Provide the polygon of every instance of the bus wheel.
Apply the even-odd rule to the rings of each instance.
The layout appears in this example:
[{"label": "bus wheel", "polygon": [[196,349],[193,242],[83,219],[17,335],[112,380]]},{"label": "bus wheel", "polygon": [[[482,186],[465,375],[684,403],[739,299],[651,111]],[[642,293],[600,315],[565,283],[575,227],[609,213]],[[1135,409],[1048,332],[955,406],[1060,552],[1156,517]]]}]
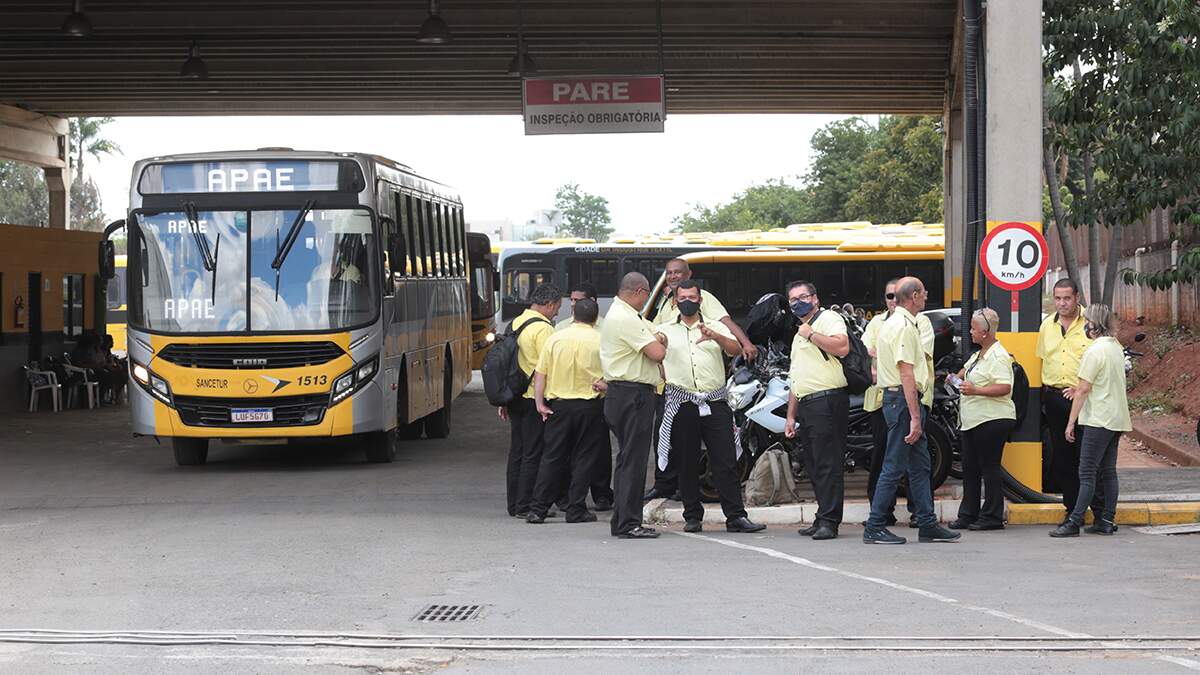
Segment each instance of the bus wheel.
[{"label": "bus wheel", "polygon": [[208,439],[192,438],[177,438],[172,438],[172,445],[175,459],[178,466],[197,466],[206,464],[208,452]]},{"label": "bus wheel", "polygon": [[368,462],[375,463],[388,463],[393,462],[397,454],[398,433],[394,430],[370,433],[365,437],[365,452]]},{"label": "bus wheel", "polygon": [[422,418],[417,421],[405,424],[400,424],[397,428],[398,435],[401,440],[416,440],[421,438],[424,429],[425,423]]},{"label": "bus wheel", "polygon": [[426,437],[430,439],[439,439],[448,437],[451,426],[451,398],[452,376],[450,368],[451,362],[447,360],[447,368],[444,380],[444,388],[443,407],[427,416],[424,421]]}]

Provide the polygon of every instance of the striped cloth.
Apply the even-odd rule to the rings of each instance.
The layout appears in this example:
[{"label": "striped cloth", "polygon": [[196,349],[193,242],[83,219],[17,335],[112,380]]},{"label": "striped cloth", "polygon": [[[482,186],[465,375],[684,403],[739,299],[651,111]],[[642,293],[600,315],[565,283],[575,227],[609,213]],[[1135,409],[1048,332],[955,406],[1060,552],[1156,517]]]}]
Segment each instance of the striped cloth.
[{"label": "striped cloth", "polygon": [[[708,407],[708,402],[726,400],[728,393],[727,386],[714,391],[705,393],[694,392],[666,383],[664,391],[665,401],[662,422],[660,427],[656,452],[657,456],[657,463],[660,470],[666,470],[668,463],[672,427],[674,419],[681,405],[688,402],[698,405],[703,416]],[[740,458],[742,451],[740,440],[740,433],[735,423],[732,428],[736,457]]]}]

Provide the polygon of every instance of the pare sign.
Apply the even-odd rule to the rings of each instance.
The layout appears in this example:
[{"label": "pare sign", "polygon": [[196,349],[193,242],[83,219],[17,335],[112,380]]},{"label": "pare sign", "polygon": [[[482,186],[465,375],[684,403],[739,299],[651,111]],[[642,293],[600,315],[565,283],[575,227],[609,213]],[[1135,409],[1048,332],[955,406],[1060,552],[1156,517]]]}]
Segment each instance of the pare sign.
[{"label": "pare sign", "polygon": [[593,133],[623,133],[660,132],[664,130],[665,110],[663,80],[661,76],[599,76],[576,78],[527,78],[523,80],[523,112],[526,135]]}]

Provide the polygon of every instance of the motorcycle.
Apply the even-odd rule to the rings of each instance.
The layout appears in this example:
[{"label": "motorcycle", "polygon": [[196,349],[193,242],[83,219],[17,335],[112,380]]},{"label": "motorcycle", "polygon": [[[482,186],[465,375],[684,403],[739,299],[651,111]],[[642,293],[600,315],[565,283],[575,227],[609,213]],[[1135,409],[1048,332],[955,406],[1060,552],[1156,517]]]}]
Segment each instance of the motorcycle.
[{"label": "motorcycle", "polygon": [[[801,485],[808,482],[802,455],[803,447],[800,438],[789,439],[783,434],[790,392],[787,380],[790,361],[783,341],[770,341],[759,348],[759,358],[750,364],[740,357],[733,362],[732,373],[728,381],[728,402],[733,413],[742,449],[738,464],[739,478],[745,482],[758,458],[766,449],[778,443],[789,455],[795,480]],[[943,394],[941,406],[937,397],[926,427],[932,467],[932,484],[935,489],[945,481],[955,454],[957,419],[957,399],[951,403],[949,394]],[[848,437],[843,466],[846,474],[861,469],[868,470],[873,446],[873,434],[869,412],[863,410],[863,396],[853,394],[850,398]],[[706,501],[717,497],[709,477],[707,462],[704,457],[701,462],[701,492]],[[901,495],[906,487],[902,482]]]}]

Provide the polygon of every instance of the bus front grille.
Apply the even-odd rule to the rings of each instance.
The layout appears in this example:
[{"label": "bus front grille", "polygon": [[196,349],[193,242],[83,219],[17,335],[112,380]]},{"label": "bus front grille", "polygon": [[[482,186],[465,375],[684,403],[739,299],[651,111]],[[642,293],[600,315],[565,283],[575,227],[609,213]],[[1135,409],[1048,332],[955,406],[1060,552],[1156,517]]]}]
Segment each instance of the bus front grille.
[{"label": "bus front grille", "polygon": [[[266,398],[226,398],[175,396],[174,402],[183,423],[189,426],[244,428],[307,426],[318,424],[322,421],[329,401],[329,394]],[[270,422],[248,423],[235,423],[231,421],[231,411],[236,408],[267,408],[272,410],[274,419]]]},{"label": "bus front grille", "polygon": [[158,357],[177,365],[185,367],[217,369],[257,369],[317,366],[336,359],[344,354],[343,349],[331,342],[287,342],[281,343],[226,344],[216,343],[190,344],[170,344],[159,353]]}]

